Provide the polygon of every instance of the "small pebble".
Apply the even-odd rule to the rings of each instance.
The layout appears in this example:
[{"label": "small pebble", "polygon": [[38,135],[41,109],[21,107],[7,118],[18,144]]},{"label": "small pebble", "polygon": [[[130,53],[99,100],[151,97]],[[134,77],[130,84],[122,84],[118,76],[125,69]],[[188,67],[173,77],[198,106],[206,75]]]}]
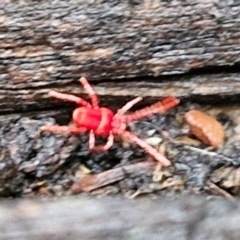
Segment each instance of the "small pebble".
[{"label": "small pebble", "polygon": [[156,129],[152,129],[148,131],[147,130],[147,134],[150,138],[151,137],[155,134],[157,130]]},{"label": "small pebble", "polygon": [[149,137],[151,138],[147,138],[146,141],[149,145],[156,146],[158,146],[162,141],[162,139],[158,137]]}]

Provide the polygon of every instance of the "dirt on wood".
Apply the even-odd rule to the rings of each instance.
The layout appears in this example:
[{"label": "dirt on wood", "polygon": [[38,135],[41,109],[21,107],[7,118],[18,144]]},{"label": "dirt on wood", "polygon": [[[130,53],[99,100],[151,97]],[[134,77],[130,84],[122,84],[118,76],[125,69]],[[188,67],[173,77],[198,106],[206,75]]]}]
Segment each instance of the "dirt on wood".
[{"label": "dirt on wood", "polygon": [[[238,196],[240,183],[238,179],[240,162],[239,158],[240,150],[239,130],[240,122],[240,116],[238,112],[238,106],[224,106],[214,107],[185,103],[163,114],[159,114],[129,124],[129,130],[137,135],[166,155],[173,164],[169,167],[162,167],[143,150],[126,140],[116,137],[113,147],[108,151],[101,153],[91,153],[88,149],[88,133],[83,133],[78,135],[68,134],[40,133],[38,128],[47,124],[51,125],[56,123],[68,124],[70,118],[62,119],[54,112],[55,117],[36,113],[29,116],[8,116],[2,122],[0,130],[1,170],[0,193],[2,197],[19,197],[40,196],[49,197],[73,194],[108,195],[122,195],[128,198],[133,198],[143,194],[149,194],[156,197],[167,196],[175,198],[177,193],[186,193],[195,194],[204,193],[208,195],[218,195],[232,200]],[[217,148],[212,148],[198,140],[191,134],[189,126],[184,120],[184,114],[191,109],[197,109],[205,112],[217,119],[224,127],[225,135],[224,144]],[[106,139],[98,138],[97,144],[103,143]]]},{"label": "dirt on wood", "polygon": [[0,223],[1,227],[1,240],[18,239],[34,239],[38,240],[49,239],[54,239],[58,240],[67,239],[75,240],[80,239],[86,240],[93,239],[105,240],[106,239],[114,239],[118,240],[127,239],[133,240],[146,239],[178,239],[182,240],[189,239],[199,240],[206,239],[239,239],[240,202],[235,202],[225,201],[218,199],[206,199],[202,196],[188,197],[182,197],[175,201],[168,199],[156,199],[142,198],[131,200],[124,199],[116,197],[105,197],[101,199],[95,199],[83,197],[70,197],[53,201],[32,201],[34,200],[8,201],[2,202],[0,211],[1,213]]},{"label": "dirt on wood", "polygon": [[52,1],[48,0],[40,1],[9,1],[5,0],[0,2],[1,54],[0,62],[2,63],[0,75],[2,80],[1,84],[8,84],[15,83],[20,88],[25,81],[32,87],[43,86],[42,79],[47,79],[44,85],[63,84],[77,79],[80,74],[95,80],[104,79],[123,79],[141,76],[152,76],[182,74],[195,69],[216,66],[220,67],[238,64],[240,60],[239,39],[239,32],[240,24],[238,20],[240,11],[239,5],[235,1],[215,0],[181,1],[153,1],[149,0],[139,1],[96,0],[92,1],[76,0],[67,1],[61,0]]},{"label": "dirt on wood", "polygon": [[[239,205],[240,183],[240,117],[239,110],[240,76],[239,72],[240,52],[239,48],[240,8],[238,2],[229,0],[167,1],[70,0],[18,1],[3,0],[0,4],[0,189],[1,206],[0,211],[1,239],[85,239],[105,239],[109,238],[124,239],[138,239],[144,236],[149,239],[200,239],[239,239]],[[87,77],[101,98],[101,105],[111,107],[115,110],[134,97],[144,97],[144,101],[135,108],[140,108],[171,94],[181,99],[179,106],[163,114],[158,114],[129,124],[128,130],[134,133],[165,155],[173,163],[168,167],[163,167],[142,149],[120,137],[116,137],[113,147],[108,151],[101,153],[93,153],[88,150],[88,133],[76,134],[56,134],[38,131],[43,125],[71,125],[71,113],[75,105],[48,98],[49,89],[85,97],[85,93],[77,81],[82,75]],[[205,144],[194,136],[191,127],[184,121],[184,115],[193,108],[208,114],[221,124],[224,130],[224,141],[215,147]],[[211,145],[214,132],[202,121],[198,130]],[[45,200],[47,204],[28,202],[29,198]],[[97,144],[103,144],[107,139],[98,137]],[[133,206],[130,201],[138,201],[142,196],[144,200]],[[223,202],[207,200],[217,198],[228,199]],[[106,195],[111,197],[105,202],[98,199]],[[93,200],[82,200],[87,195]],[[189,195],[195,195],[194,200],[190,199]],[[56,197],[58,201],[51,203]],[[180,200],[182,195],[187,197]]]}]

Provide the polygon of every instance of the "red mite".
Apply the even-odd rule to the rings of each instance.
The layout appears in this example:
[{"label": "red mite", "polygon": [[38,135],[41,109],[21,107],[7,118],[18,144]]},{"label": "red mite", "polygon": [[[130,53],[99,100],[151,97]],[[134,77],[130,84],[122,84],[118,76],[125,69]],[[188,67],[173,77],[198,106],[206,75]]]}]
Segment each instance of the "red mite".
[{"label": "red mite", "polygon": [[[66,101],[74,102],[79,106],[73,111],[72,118],[75,124],[75,127],[71,126],[58,126],[60,125],[46,126],[42,127],[41,131],[61,132],[74,133],[79,133],[89,131],[89,149],[96,151],[106,151],[114,144],[114,135],[118,135],[128,139],[138,145],[151,155],[163,165],[168,167],[171,163],[168,159],[152,147],[132,133],[126,131],[127,123],[136,120],[153,115],[153,114],[162,113],[169,109],[174,107],[179,104],[179,100],[170,96],[150,106],[137,111],[128,115],[123,115],[135,104],[142,100],[142,98],[138,97],[128,102],[114,114],[111,109],[103,107],[99,107],[98,102],[98,97],[89,83],[86,78],[82,77],[80,81],[91,100],[92,105],[83,99],[73,95],[65,94],[53,91],[48,92],[50,96]],[[97,135],[108,136],[108,140],[106,144],[102,146],[95,146],[95,134]]]}]

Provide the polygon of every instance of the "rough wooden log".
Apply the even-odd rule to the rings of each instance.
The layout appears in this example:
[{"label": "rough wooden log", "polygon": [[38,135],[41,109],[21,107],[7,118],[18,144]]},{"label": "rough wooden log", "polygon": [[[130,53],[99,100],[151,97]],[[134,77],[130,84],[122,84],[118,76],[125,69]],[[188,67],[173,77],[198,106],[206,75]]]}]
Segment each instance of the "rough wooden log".
[{"label": "rough wooden log", "polygon": [[128,1],[121,3],[117,1],[96,1],[72,0],[67,2],[59,0],[54,2],[50,1],[37,2],[27,1],[1,1],[1,36],[1,76],[3,80],[10,80],[17,84],[27,81],[32,85],[40,86],[39,80],[46,79],[49,85],[57,80],[61,82],[68,82],[84,73],[92,79],[121,78],[151,75],[185,73],[192,69],[211,66],[231,65],[239,61],[239,54],[238,45],[240,24],[239,19],[240,7],[234,2],[221,0],[217,2],[210,0],[200,0],[196,2],[186,1],[163,2],[155,1],[145,1],[132,4]]},{"label": "rough wooden log", "polygon": [[[2,0],[0,6],[0,113],[49,109],[63,104],[49,99],[46,93],[52,87],[61,91],[83,94],[81,88],[76,84],[76,80],[83,75],[93,81],[100,80],[111,80],[114,84],[100,84],[95,88],[104,101],[109,101],[115,98],[122,100],[139,95],[150,99],[161,97],[172,93],[180,97],[216,96],[233,97],[239,96],[239,74],[228,74],[208,75],[196,77],[188,76],[165,81],[161,79],[150,83],[151,76],[183,74],[196,69],[216,67],[216,72],[222,72],[222,66],[228,66],[226,70],[233,71],[237,69],[240,57],[239,48],[240,7],[237,2],[220,0],[176,1],[138,1],[75,0],[65,1],[61,0],[51,1],[14,1]],[[76,201],[71,201],[39,205],[35,203],[6,204],[0,215],[1,239],[57,239],[84,239],[98,238],[139,239],[137,232],[146,238],[159,239],[160,234],[166,239],[185,238],[203,239],[212,238],[219,239],[223,236],[239,237],[239,204],[217,202],[209,205],[195,198],[191,203],[189,199],[171,204],[167,201],[151,203],[144,200],[138,207],[116,200],[108,202],[83,200]],[[117,83],[114,79],[132,79],[138,81]],[[49,113],[51,116],[56,113],[61,115],[61,110]],[[127,219],[125,214],[132,211]]]},{"label": "rough wooden log", "polygon": [[45,80],[44,85],[49,85],[58,82],[71,82],[83,74],[92,79],[123,78],[138,76],[157,76],[161,74],[174,74],[185,73],[193,69],[212,66],[232,65],[240,61],[239,39],[240,35],[240,5],[233,1],[218,0],[178,1],[127,1],[71,0],[66,2],[62,0],[50,1],[5,1],[0,2],[1,52],[1,83],[9,84],[9,80],[14,84],[18,85],[24,82],[28,82],[29,86],[43,86],[42,80]]},{"label": "rough wooden log", "polygon": [[[196,69],[207,68],[213,66],[218,67],[216,71],[222,71],[221,66],[228,66],[228,70],[236,70],[240,57],[239,42],[240,30],[240,7],[236,2],[223,0],[215,1],[211,0],[185,1],[153,1],[149,0],[141,1],[100,1],[72,0],[67,2],[62,0],[50,1],[9,1],[5,0],[0,2],[0,54],[0,106],[1,112],[10,112],[37,109],[47,107],[46,96],[42,94],[53,85],[63,89],[68,84],[73,84],[64,90],[79,91],[74,89],[77,78],[83,75],[89,77],[91,81],[100,80],[106,80],[127,79],[135,77],[145,77],[142,87],[137,84],[132,84],[131,88],[127,89],[125,84],[114,85],[114,88],[98,89],[100,95],[132,96],[141,94],[146,97],[159,96],[175,93],[180,96],[188,96],[194,94],[206,95],[205,91],[215,94],[229,94],[239,92],[238,80],[240,75],[231,75],[233,84],[229,93],[228,75],[224,75],[195,78],[187,78],[183,86],[180,82],[184,79],[178,79],[171,85],[167,82],[154,86],[146,87],[147,77],[165,75],[182,74]],[[218,85],[219,81],[221,89],[216,89],[216,83],[208,83],[214,81],[214,77]],[[203,84],[200,89],[191,83],[196,82]],[[155,88],[162,87],[162,91]]]},{"label": "rough wooden log", "polygon": [[[240,74],[237,73],[233,74],[209,74],[197,76],[174,77],[161,82],[155,81],[149,81],[147,77],[145,81],[113,82],[106,82],[93,86],[99,96],[101,103],[116,108],[121,106],[131,99],[137,96],[143,97],[144,101],[138,105],[139,107],[142,105],[149,104],[161,98],[172,94],[182,99],[188,99],[195,100],[199,102],[209,103],[220,102],[226,99],[236,101],[240,94]],[[75,105],[71,103],[65,103],[61,101],[49,98],[48,94],[49,88],[42,87],[40,88],[30,88],[27,83],[23,83],[24,89],[18,89],[13,85],[3,86],[0,92],[0,114],[5,113],[50,109],[62,108],[68,106],[74,107]],[[56,83],[56,85],[51,88],[57,91],[75,94],[83,97],[87,97],[81,85],[78,82],[76,83],[64,85]],[[46,83],[46,80],[41,83]]]},{"label": "rough wooden log", "polygon": [[13,201],[1,203],[0,226],[1,240],[14,239],[34,239],[38,240],[47,239],[67,239],[71,240],[78,239],[117,239],[128,239],[132,240],[139,239],[177,239],[181,240],[188,239],[226,239],[228,235],[233,239],[239,239],[240,232],[239,227],[240,214],[239,213],[240,206],[239,202],[232,202],[215,200],[207,201],[199,196],[194,198],[181,198],[176,201],[172,201],[164,199],[153,201],[145,198],[132,201],[115,198],[106,198],[98,200],[83,198],[60,200],[46,203],[35,201]]}]

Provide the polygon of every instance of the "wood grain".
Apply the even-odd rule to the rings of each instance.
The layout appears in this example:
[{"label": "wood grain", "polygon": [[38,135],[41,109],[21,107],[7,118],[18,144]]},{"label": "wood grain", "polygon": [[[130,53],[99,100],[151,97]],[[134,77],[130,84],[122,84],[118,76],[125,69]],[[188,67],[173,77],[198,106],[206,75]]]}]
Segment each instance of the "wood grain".
[{"label": "wood grain", "polygon": [[[238,101],[240,94],[240,74],[236,73],[232,74],[228,74],[208,74],[196,76],[172,77],[162,82],[156,81],[151,81],[146,78],[141,81],[115,82],[109,82],[94,84],[94,88],[100,99],[101,103],[116,109],[135,97],[140,96],[144,98],[142,102],[137,106],[143,106],[151,103],[169,95],[173,95],[183,100],[190,100],[210,104],[234,101]],[[0,90],[0,114],[19,112],[25,112],[45,110],[56,110],[56,108],[72,107],[73,108],[75,104],[65,102],[49,98],[48,91],[51,89],[58,91],[77,95],[87,99],[87,96],[82,87],[78,82],[72,84],[62,85],[57,83],[51,88],[47,88],[43,87],[39,88],[28,88],[27,84],[24,84],[26,89],[15,89],[10,87],[9,89]]]},{"label": "wood grain", "polygon": [[109,79],[113,80],[141,76],[154,76],[185,73],[190,70],[213,66],[226,66],[233,65],[239,62],[240,58],[239,40],[240,36],[239,27],[240,6],[235,2],[222,0],[216,1],[212,0],[184,1],[159,1],[151,0],[137,1],[75,0],[66,1],[60,0],[52,1],[48,0],[40,1],[9,1],[5,0],[0,2],[0,26],[1,30],[0,37],[1,43],[0,50],[1,54],[0,61],[1,66],[0,70],[1,85],[11,85],[20,88],[24,82],[30,87],[37,87],[60,83],[67,83],[75,81],[80,75],[84,75],[92,80]]},{"label": "wood grain", "polygon": [[118,198],[91,199],[87,198],[71,198],[47,202],[33,200],[11,201],[1,203],[0,231],[2,240],[13,239],[34,239],[38,240],[47,239],[54,239],[58,240],[67,239],[71,240],[76,239],[114,239],[118,240],[123,239],[128,239],[132,240],[139,239],[181,239],[225,239],[225,236],[231,236],[231,239],[238,239],[239,235],[239,221],[240,217],[239,212],[240,207],[239,202],[235,202],[215,200],[207,201],[203,197],[194,197],[180,198],[176,201],[165,199],[157,199],[154,201],[146,198],[130,200]]},{"label": "wood grain", "polygon": [[[226,69],[231,72],[237,70],[240,57],[239,43],[240,31],[240,6],[233,1],[215,0],[181,1],[153,1],[149,0],[137,1],[74,0],[66,1],[60,0],[52,1],[48,0],[40,1],[9,1],[5,0],[0,2],[0,113],[37,110],[53,108],[61,104],[48,99],[47,90],[55,86],[58,90],[82,94],[77,82],[80,76],[86,76],[91,81],[109,81],[115,83],[110,86],[109,82],[96,88],[98,93],[108,104],[118,97],[118,101],[125,101],[134,96],[140,95],[154,100],[169,94],[174,94],[179,97],[195,97],[212,95],[220,97],[225,96],[234,96],[239,94],[239,73],[231,74],[221,72]],[[218,75],[188,75],[178,76],[196,70],[207,69],[211,70],[213,66]]]}]

